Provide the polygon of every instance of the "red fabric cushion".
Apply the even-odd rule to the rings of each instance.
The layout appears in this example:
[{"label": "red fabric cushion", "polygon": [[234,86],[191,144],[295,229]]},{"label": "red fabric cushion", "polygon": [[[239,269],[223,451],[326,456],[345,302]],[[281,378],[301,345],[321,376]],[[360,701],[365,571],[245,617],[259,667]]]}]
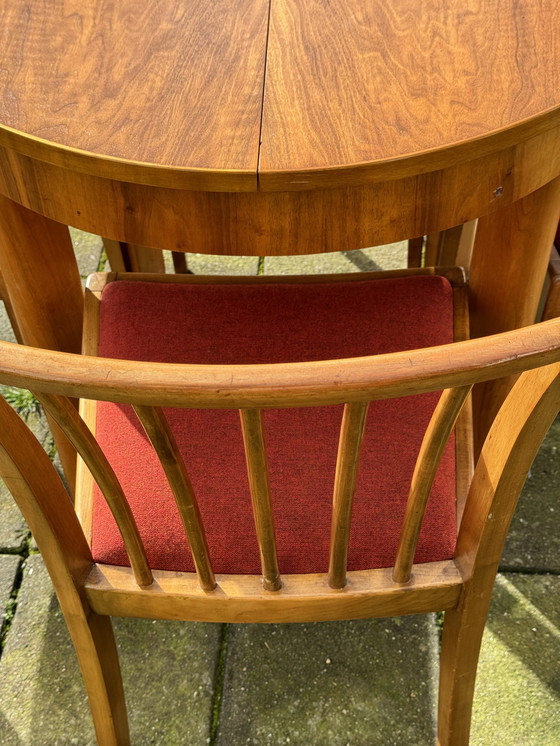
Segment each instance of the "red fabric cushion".
[{"label": "red fabric cushion", "polygon": [[[155,361],[222,364],[316,360],[357,356],[447,343],[453,340],[452,288],[440,276],[324,284],[190,285],[117,281],[108,285],[103,293],[100,321],[100,356]],[[265,411],[264,418],[281,573],[327,571],[333,482],[342,406]],[[260,573],[238,411],[166,409],[201,507],[215,572]],[[409,484],[421,439],[439,395],[433,394],[371,403],[354,505],[348,568],[352,570],[392,565]],[[153,569],[193,570],[192,560],[175,504],[161,467],[130,407],[99,403],[97,436],[121,481],[137,521]],[[435,482],[416,556],[417,563],[451,558],[455,541],[455,498],[454,447],[450,441]],[[120,535],[101,495],[95,492],[92,551],[96,561],[127,566],[128,562]]]}]

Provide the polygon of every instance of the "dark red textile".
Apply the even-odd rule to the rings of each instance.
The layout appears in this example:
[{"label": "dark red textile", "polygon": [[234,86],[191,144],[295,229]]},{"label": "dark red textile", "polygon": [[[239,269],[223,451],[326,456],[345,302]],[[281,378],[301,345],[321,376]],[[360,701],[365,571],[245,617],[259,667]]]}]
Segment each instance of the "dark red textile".
[{"label": "dark red textile", "polygon": [[[100,355],[141,360],[216,364],[301,361],[352,357],[447,343],[453,340],[452,288],[443,277],[424,277],[324,284],[192,285],[117,281],[109,284],[103,293],[100,324]],[[333,482],[342,406],[265,411],[264,418],[281,573],[322,572],[327,570]],[[260,573],[238,411],[173,409],[166,410],[200,504],[215,571],[221,573]],[[371,403],[354,505],[349,557],[350,570],[392,565],[409,484],[420,443],[438,395],[434,394]],[[130,407],[99,403],[97,436],[121,481],[137,521],[152,568],[176,570],[194,569],[180,520],[161,467]],[[455,540],[455,487],[453,442],[445,452],[430,501],[416,556],[418,562],[451,558]],[[97,562],[128,565],[120,535],[101,495],[95,491],[92,553]]]}]

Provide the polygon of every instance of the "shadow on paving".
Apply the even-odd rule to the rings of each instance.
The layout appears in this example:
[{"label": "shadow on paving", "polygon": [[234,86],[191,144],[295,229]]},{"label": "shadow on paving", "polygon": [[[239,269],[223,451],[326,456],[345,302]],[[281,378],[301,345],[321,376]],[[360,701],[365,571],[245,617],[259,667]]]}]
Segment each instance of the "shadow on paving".
[{"label": "shadow on paving", "polygon": [[558,526],[560,515],[560,416],[553,424],[543,443],[531,469],[510,528],[501,564],[503,571],[519,571],[560,573],[560,533]]},{"label": "shadow on paving", "polygon": [[560,578],[553,576],[534,576],[507,574],[499,577],[494,590],[493,613],[489,618],[488,627],[517,659],[538,678],[554,697],[560,697]]}]

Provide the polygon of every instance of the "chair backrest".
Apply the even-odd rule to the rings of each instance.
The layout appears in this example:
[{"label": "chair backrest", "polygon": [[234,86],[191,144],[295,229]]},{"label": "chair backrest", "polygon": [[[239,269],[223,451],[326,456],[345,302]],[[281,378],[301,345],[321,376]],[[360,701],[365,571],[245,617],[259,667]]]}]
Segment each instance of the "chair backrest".
[{"label": "chair backrest", "polygon": [[[155,577],[130,506],[107,458],[72,403],[73,398],[130,403],[163,465],[184,525],[200,586],[208,592],[216,587],[216,579],[197,500],[163,408],[239,409],[264,586],[270,592],[282,587],[276,552],[274,516],[269,493],[267,457],[261,410],[296,407],[344,405],[336,463],[326,590],[345,587],[353,497],[366,413],[370,402],[443,390],[426,431],[414,471],[392,569],[384,571],[386,588],[410,585],[411,572],[426,507],[440,459],[459,412],[474,384],[496,378],[522,373],[496,421],[476,467],[455,552],[455,565],[460,557],[460,572],[452,583],[471,573],[482,546],[493,555],[501,550],[517,494],[505,498],[496,485],[515,482],[521,488],[527,469],[560,404],[560,322],[556,320],[492,337],[430,348],[354,359],[279,365],[242,365],[218,366],[145,363],[84,357],[0,343],[0,383],[31,389],[74,445],[101,488],[122,536],[137,584],[146,589]],[[0,401],[2,458],[2,474],[18,499],[21,475],[40,490],[49,482],[58,497],[35,496],[30,503],[29,492],[19,502],[40,543],[43,534],[47,556],[55,544],[57,555],[69,546],[80,566],[92,564],[91,552],[77,524],[61,501],[54,473],[47,477],[48,467],[19,420],[6,411],[8,405]],[[498,492],[503,503],[498,509],[493,503]],[[487,537],[490,530],[499,533],[498,539]],[[317,587],[316,574],[308,582]],[[440,570],[444,563],[431,563]]]}]

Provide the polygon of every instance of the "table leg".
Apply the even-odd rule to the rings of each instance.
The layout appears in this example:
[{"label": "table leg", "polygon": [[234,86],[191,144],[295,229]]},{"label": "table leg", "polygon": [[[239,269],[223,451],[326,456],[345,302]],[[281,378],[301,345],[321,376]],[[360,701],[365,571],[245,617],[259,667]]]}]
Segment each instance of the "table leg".
[{"label": "table leg", "polygon": [[[560,216],[560,177],[530,195],[479,220],[470,269],[471,337],[478,337],[505,331],[534,323],[556,229]],[[489,426],[511,385],[512,381],[504,379],[479,386],[474,392],[475,442],[476,452],[481,446]]]},{"label": "table leg", "polygon": [[163,254],[161,250],[103,238],[103,243],[112,271],[122,272],[126,271],[137,272],[160,273],[165,273],[165,268]]},{"label": "table leg", "polygon": [[[83,291],[68,228],[29,210],[0,195],[0,264],[6,293],[16,320],[21,340],[27,345],[79,353],[81,346],[83,303]],[[75,455],[62,435],[52,428],[69,485],[73,489],[75,466]]]}]

